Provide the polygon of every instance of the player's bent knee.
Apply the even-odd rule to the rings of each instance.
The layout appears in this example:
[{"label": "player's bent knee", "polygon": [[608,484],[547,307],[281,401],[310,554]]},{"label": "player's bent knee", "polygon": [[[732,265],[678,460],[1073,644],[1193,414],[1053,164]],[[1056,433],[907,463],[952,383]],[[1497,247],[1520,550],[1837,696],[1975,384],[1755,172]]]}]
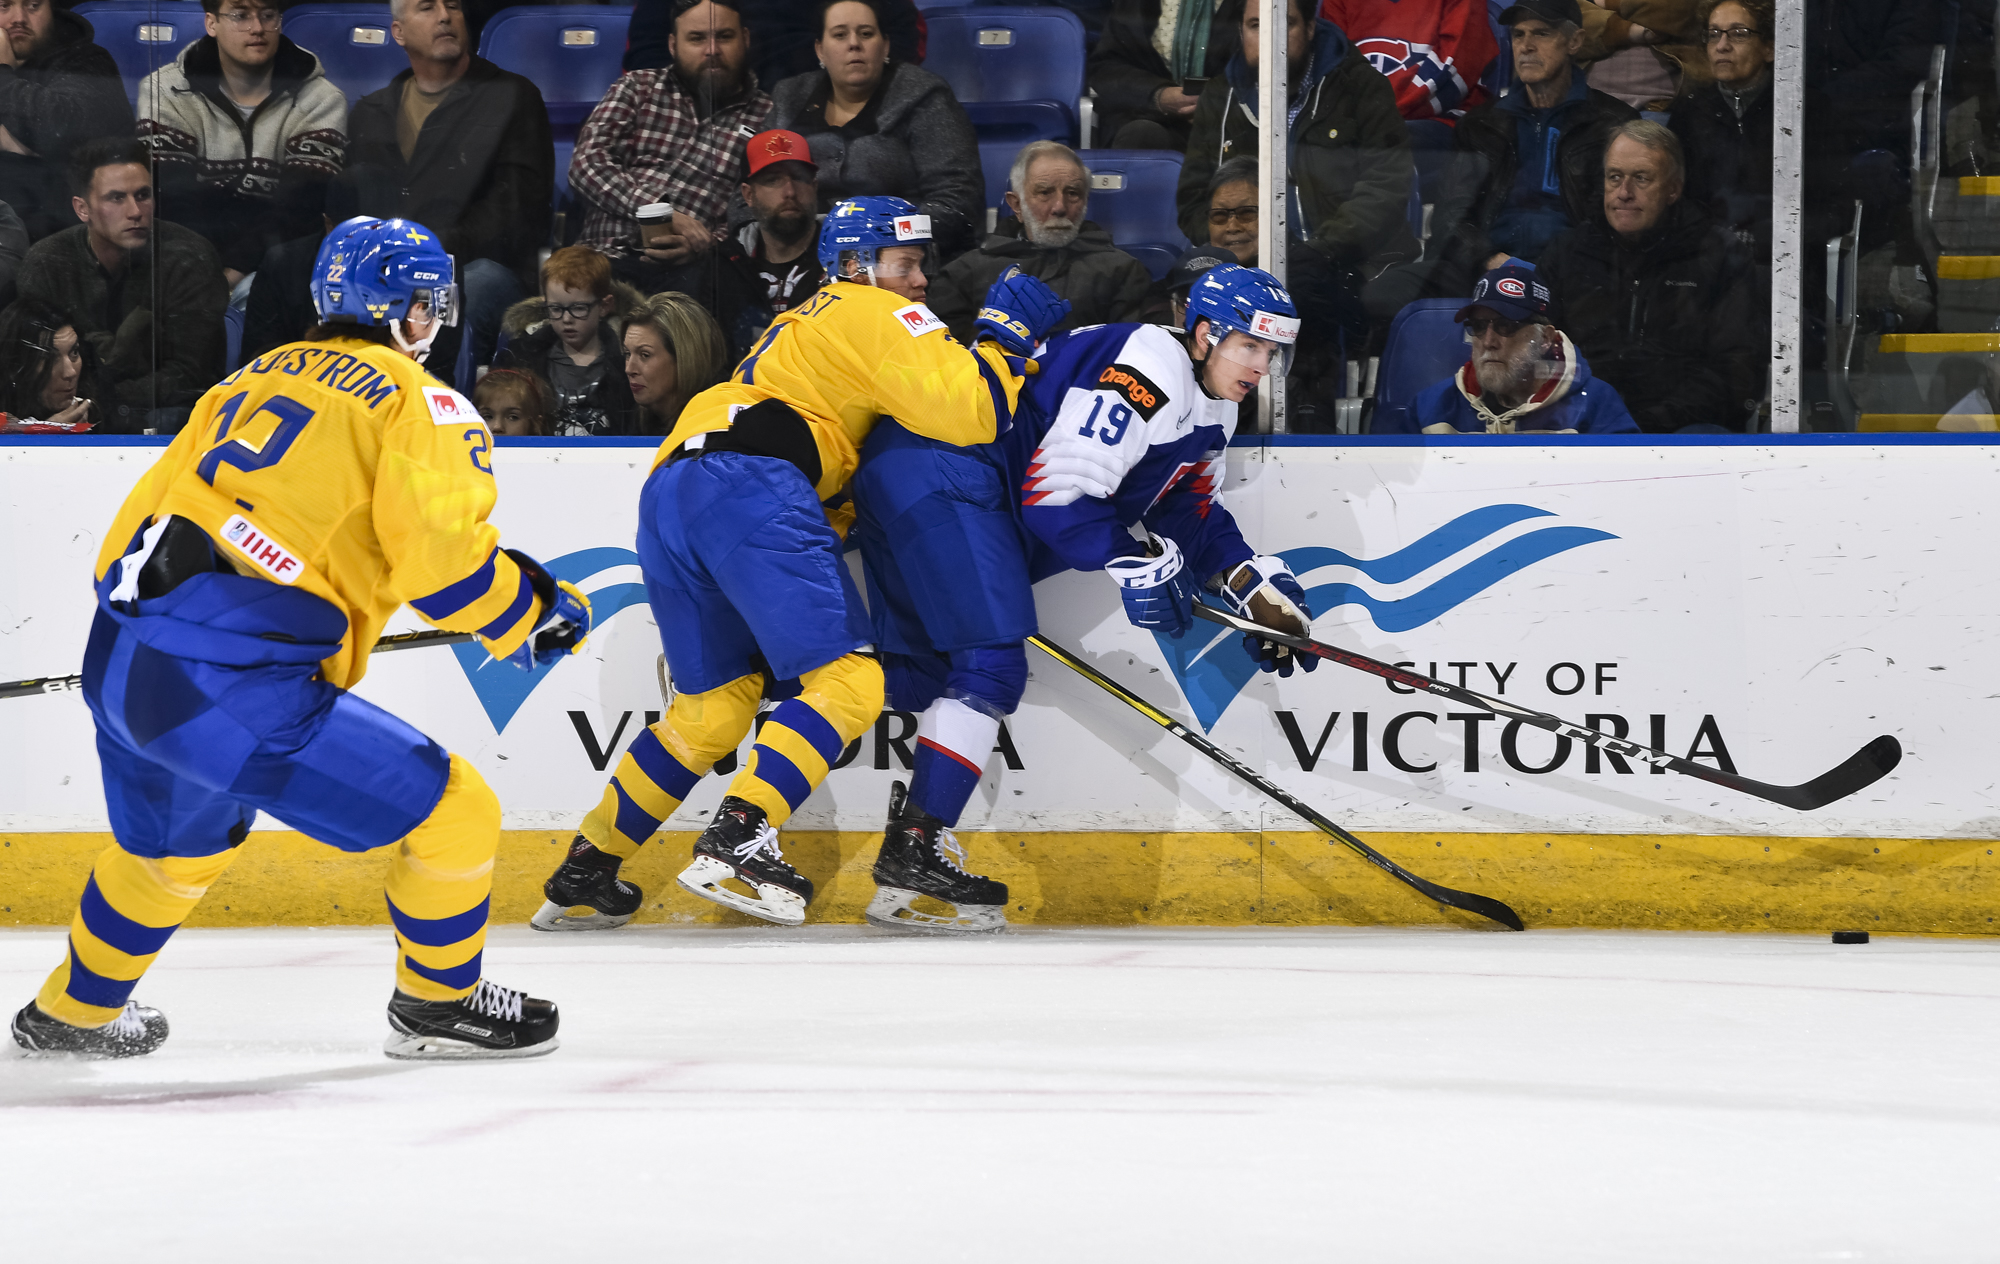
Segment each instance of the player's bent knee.
[{"label": "player's bent knee", "polygon": [[946,692],[949,682],[947,663],[936,655],[909,655],[885,652],[881,656],[881,666],[884,673],[886,698],[889,704],[897,709],[917,713],[925,710]]},{"label": "player's bent knee", "polygon": [[445,792],[431,812],[400,844],[398,858],[436,878],[463,879],[490,873],[497,847],[502,816],[498,797],[474,766],[457,754],[452,754]]},{"label": "player's bent knee", "polygon": [[738,747],[754,720],[765,687],[762,673],[750,673],[704,693],[677,693],[662,720],[651,728],[662,743],[687,768],[704,773],[717,761]]},{"label": "player's bent knee", "polygon": [[827,719],[839,735],[843,744],[853,741],[874,725],[882,711],[885,698],[885,680],[882,665],[871,655],[849,653],[822,667],[800,675],[801,699]]},{"label": "player's bent knee", "polygon": [[1025,689],[1027,664],[1024,645],[1017,643],[1006,646],[957,651],[951,654],[946,694],[998,719],[1011,714],[1018,708]]}]

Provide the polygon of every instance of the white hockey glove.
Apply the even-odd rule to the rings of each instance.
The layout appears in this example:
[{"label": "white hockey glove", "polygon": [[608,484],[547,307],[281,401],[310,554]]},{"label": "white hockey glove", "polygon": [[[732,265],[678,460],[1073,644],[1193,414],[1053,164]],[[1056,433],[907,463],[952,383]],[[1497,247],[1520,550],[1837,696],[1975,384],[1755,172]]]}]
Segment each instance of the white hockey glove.
[{"label": "white hockey glove", "polygon": [[1104,568],[1116,583],[1129,620],[1138,627],[1180,638],[1192,625],[1193,588],[1178,547],[1170,538],[1150,537],[1151,556],[1118,558]]},{"label": "white hockey glove", "polygon": [[[1274,630],[1300,637],[1310,637],[1312,617],[1302,586],[1284,563],[1276,557],[1260,555],[1240,564],[1225,576],[1219,576],[1209,585],[1233,614]],[[1263,671],[1289,676],[1295,663],[1309,672],[1317,667],[1318,658],[1310,654],[1294,654],[1291,647],[1248,635],[1245,644]]]}]

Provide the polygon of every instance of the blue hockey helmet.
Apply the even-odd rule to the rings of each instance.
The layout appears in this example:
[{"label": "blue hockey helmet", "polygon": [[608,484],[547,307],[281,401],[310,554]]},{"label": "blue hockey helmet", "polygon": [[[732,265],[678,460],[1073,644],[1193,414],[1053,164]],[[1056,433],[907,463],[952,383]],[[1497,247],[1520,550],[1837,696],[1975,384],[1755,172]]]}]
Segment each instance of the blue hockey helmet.
[{"label": "blue hockey helmet", "polygon": [[[1299,327],[1297,312],[1286,289],[1268,271],[1226,263],[1208,269],[1193,282],[1188,297],[1183,328],[1192,333],[1199,321],[1211,322],[1210,345],[1221,354],[1262,371],[1282,374],[1288,370]],[[1231,341],[1229,334],[1241,334],[1245,337]]]},{"label": "blue hockey helmet", "polygon": [[[870,196],[845,199],[835,203],[824,219],[818,245],[818,258],[829,279],[856,279],[865,272],[872,284],[877,273],[879,251],[887,247],[908,246],[923,248],[928,263],[932,242],[930,218],[906,200],[891,196]],[[842,271],[846,261],[856,265],[852,273]]]},{"label": "blue hockey helmet", "polygon": [[310,291],[321,321],[393,326],[418,305],[426,305],[439,325],[455,325],[459,316],[454,262],[431,230],[412,221],[359,216],[337,225],[324,239],[314,265]]}]

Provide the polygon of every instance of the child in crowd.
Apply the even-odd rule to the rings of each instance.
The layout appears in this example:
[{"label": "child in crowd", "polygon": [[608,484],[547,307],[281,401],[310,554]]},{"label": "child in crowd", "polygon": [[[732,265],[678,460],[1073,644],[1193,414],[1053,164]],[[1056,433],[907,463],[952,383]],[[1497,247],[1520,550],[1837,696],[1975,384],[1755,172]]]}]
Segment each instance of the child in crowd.
[{"label": "child in crowd", "polygon": [[540,436],[548,434],[556,403],[548,386],[532,373],[516,369],[498,369],[490,372],[480,380],[473,394],[474,406],[496,436]]},{"label": "child in crowd", "polygon": [[546,433],[567,438],[642,433],[638,411],[625,378],[621,340],[624,319],[641,297],[630,286],[613,282],[608,258],[584,246],[569,246],[552,253],[542,269],[542,299],[524,300],[509,309],[502,325],[510,341],[494,358],[493,367],[522,370],[540,378],[554,398]]}]

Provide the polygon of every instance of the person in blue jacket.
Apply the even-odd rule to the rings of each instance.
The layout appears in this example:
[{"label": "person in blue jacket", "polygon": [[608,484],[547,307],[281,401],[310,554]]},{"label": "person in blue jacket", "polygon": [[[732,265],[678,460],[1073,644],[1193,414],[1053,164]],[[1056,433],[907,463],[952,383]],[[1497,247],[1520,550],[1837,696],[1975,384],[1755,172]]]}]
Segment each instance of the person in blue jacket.
[{"label": "person in blue jacket", "polygon": [[1531,266],[1513,259],[1486,274],[1475,286],[1472,299],[1455,317],[1465,328],[1470,351],[1467,363],[1449,377],[1424,390],[1411,405],[1405,424],[1377,426],[1373,433],[1602,434],[1640,433],[1618,391],[1596,377],[1569,338],[1548,321],[1549,293]]}]

